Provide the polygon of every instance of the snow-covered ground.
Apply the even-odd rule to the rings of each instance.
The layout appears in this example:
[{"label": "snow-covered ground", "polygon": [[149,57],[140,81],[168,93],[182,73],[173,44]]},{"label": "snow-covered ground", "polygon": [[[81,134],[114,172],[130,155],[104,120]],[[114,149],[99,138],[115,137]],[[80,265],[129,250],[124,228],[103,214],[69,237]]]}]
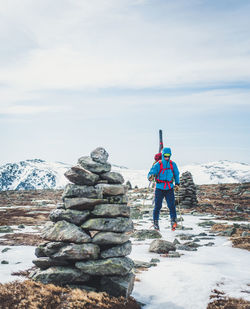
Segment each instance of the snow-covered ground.
[{"label": "snow-covered ground", "polygon": [[[241,291],[249,290],[248,284],[250,283],[250,252],[240,249],[232,248],[231,243],[224,237],[215,237],[215,240],[201,240],[200,244],[211,242],[216,244],[211,247],[201,247],[195,252],[177,250],[181,253],[185,254],[179,258],[170,258],[162,257],[158,254],[148,252],[149,246],[152,240],[142,241],[134,241],[133,249],[130,258],[148,262],[153,258],[159,258],[160,262],[157,267],[151,267],[148,271],[142,272],[139,276],[140,282],[135,282],[135,286],[132,295],[139,301],[146,304],[145,309],[195,309],[197,308],[202,309],[207,307],[211,293],[214,288],[225,292],[228,296],[245,299],[250,301],[250,295]],[[184,215],[184,225],[187,227],[192,227],[193,231],[178,231],[172,232],[169,227],[169,223],[161,219],[161,232],[164,240],[173,241],[177,234],[185,232],[185,234],[197,234],[204,232],[204,228],[197,226],[197,222],[201,222],[199,217],[195,217],[190,215]],[[139,228],[149,228],[152,223],[147,223]]]},{"label": "snow-covered ground", "polygon": [[[184,254],[179,258],[172,258],[162,257],[158,254],[148,252],[149,245],[153,240],[139,241],[132,239],[133,243],[133,249],[130,257],[135,260],[139,260],[148,262],[153,258],[159,258],[160,261],[156,267],[152,267],[148,270],[137,275],[140,281],[136,281],[132,296],[133,296],[139,301],[146,304],[145,309],[205,309],[209,301],[209,297],[214,288],[225,292],[228,296],[245,299],[250,301],[249,287],[246,285],[250,283],[250,252],[240,249],[232,248],[231,243],[226,237],[221,237],[217,236],[212,240],[201,240],[198,244],[203,244],[214,241],[215,245],[211,247],[201,247],[195,252],[177,250]],[[33,266],[32,261],[35,257],[34,252],[36,247],[26,246],[0,246],[0,261],[7,260],[10,264],[0,264],[0,282],[3,283],[19,279],[21,277],[11,276],[12,271],[25,270]],[[205,231],[209,235],[209,231],[197,225],[197,223],[202,222],[206,218],[211,220],[211,216],[204,217],[184,215],[184,226],[194,228],[189,231],[177,230],[173,233],[169,227],[169,222],[165,218],[160,221],[161,233],[164,240],[173,241],[179,233],[192,234],[198,234]],[[136,222],[141,221],[139,229],[149,228],[151,224],[150,220],[133,220]],[[6,252],[1,252],[5,248],[11,248]],[[26,230],[37,232],[34,228]]]},{"label": "snow-covered ground", "polygon": [[[16,280],[17,280],[22,278],[19,276],[12,276],[11,273],[13,272],[17,272],[21,270],[26,270],[30,268],[35,265],[31,261],[37,257],[34,255],[35,251],[35,247],[29,246],[0,246],[0,263],[4,260],[9,262],[9,264],[0,264],[0,283],[5,283]],[[2,252],[5,248],[11,249],[5,252]]]}]

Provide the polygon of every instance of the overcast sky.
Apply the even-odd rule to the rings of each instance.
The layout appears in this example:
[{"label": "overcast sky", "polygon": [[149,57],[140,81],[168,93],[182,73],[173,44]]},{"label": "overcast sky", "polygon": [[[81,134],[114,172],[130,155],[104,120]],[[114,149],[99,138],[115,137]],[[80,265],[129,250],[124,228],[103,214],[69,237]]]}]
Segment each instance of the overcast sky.
[{"label": "overcast sky", "polygon": [[152,163],[152,156],[158,151],[158,130],[163,129],[165,146],[171,146],[176,164],[200,163],[224,159],[250,163],[250,120],[250,0],[236,0],[77,0],[0,0],[0,133],[1,147],[0,164],[35,158],[74,164],[80,156],[86,155],[97,146],[104,146],[110,154],[109,160],[113,163],[135,168],[149,168]]}]

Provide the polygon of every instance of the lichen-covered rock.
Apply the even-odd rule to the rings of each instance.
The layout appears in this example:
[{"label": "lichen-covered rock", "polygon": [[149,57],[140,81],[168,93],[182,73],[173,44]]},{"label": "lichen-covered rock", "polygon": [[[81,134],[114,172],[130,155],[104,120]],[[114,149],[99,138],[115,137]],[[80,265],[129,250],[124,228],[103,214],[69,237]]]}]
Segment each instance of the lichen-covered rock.
[{"label": "lichen-covered rock", "polygon": [[124,276],[108,276],[102,277],[100,282],[101,284],[101,290],[108,293],[110,295],[115,296],[113,297],[118,297],[122,296],[127,298],[132,292],[134,286],[135,274],[131,273]]},{"label": "lichen-covered rock", "polygon": [[103,148],[101,147],[97,147],[96,149],[92,151],[90,155],[93,161],[103,164],[105,164],[107,162],[109,155],[107,151]]},{"label": "lichen-covered rock", "polygon": [[89,219],[80,226],[84,229],[100,231],[115,232],[124,232],[133,230],[133,223],[131,219],[129,218],[118,217],[116,218],[99,218]]},{"label": "lichen-covered rock", "polygon": [[45,242],[41,244],[35,249],[35,255],[38,257],[49,257],[53,256],[53,254],[57,252],[60,248],[66,245],[67,245],[67,243],[59,242]]},{"label": "lichen-covered rock", "polygon": [[101,205],[96,205],[94,209],[91,213],[93,216],[102,217],[115,217],[119,216],[122,217],[129,217],[130,213],[130,207],[126,206],[128,205],[118,204],[99,204]]},{"label": "lichen-covered rock", "polygon": [[93,210],[94,206],[101,204],[107,203],[107,200],[101,199],[94,199],[86,198],[82,197],[84,198],[65,198],[64,200],[64,204],[66,209],[85,210]]},{"label": "lichen-covered rock", "polygon": [[49,257],[40,257],[32,261],[37,267],[43,270],[49,268],[49,267],[58,266],[69,266],[69,263],[67,261],[61,260],[56,260]]},{"label": "lichen-covered rock", "polygon": [[100,249],[98,245],[89,243],[83,244],[77,244],[71,243],[59,249],[60,250],[56,253],[52,255],[54,259],[65,260],[80,260],[97,259],[100,251]]},{"label": "lichen-covered rock", "polygon": [[90,236],[85,233],[81,228],[73,224],[66,221],[58,221],[58,222],[54,224],[50,224],[46,225],[41,235],[44,239],[52,241],[65,242],[84,243],[91,242],[91,240]]},{"label": "lichen-covered rock", "polygon": [[105,232],[99,232],[92,238],[92,242],[98,244],[103,245],[122,244],[128,241],[130,237],[128,234],[124,233]]},{"label": "lichen-covered rock", "polygon": [[51,221],[55,222],[64,220],[68,222],[72,223],[76,225],[81,225],[86,219],[89,215],[91,213],[87,210],[81,211],[66,209],[68,210],[60,209],[55,209],[50,213],[49,217]]},{"label": "lichen-covered rock", "polygon": [[125,275],[130,272],[133,267],[133,261],[130,259],[126,257],[120,257],[116,258],[111,258],[92,261],[82,262],[78,262],[74,265],[85,273],[96,276],[111,275]]},{"label": "lichen-covered rock", "polygon": [[113,196],[122,195],[126,194],[127,190],[127,186],[119,184],[99,184],[95,186],[95,187],[101,190],[103,196]]},{"label": "lichen-covered rock", "polygon": [[45,284],[52,283],[61,285],[65,284],[74,283],[83,283],[89,280],[90,276],[87,274],[83,272],[78,269],[70,267],[56,266],[58,267],[51,267],[45,270],[39,270],[35,272],[35,273],[31,275],[31,279],[41,282]]},{"label": "lichen-covered rock", "polygon": [[111,164],[107,163],[100,163],[93,160],[92,159],[92,158],[88,156],[84,156],[80,158],[79,157],[78,164],[81,166],[85,169],[86,169],[92,172],[93,173],[100,174],[108,172],[110,172],[111,168]]},{"label": "lichen-covered rock", "polygon": [[101,258],[119,257],[125,256],[130,254],[132,250],[132,246],[131,241],[127,241],[127,242],[121,245],[115,246],[108,249],[102,251],[101,254]]},{"label": "lichen-covered rock", "polygon": [[128,203],[128,199],[127,195],[118,195],[114,196],[104,196],[104,197],[106,201],[106,203],[115,204],[126,204]]},{"label": "lichen-covered rock", "polygon": [[161,253],[168,253],[170,251],[176,251],[176,248],[174,244],[168,241],[163,240],[159,239],[155,239],[150,245],[149,250],[150,252]]},{"label": "lichen-covered rock", "polygon": [[72,167],[64,174],[67,179],[75,184],[80,185],[95,185],[97,182],[99,178],[99,176],[89,171],[78,165]]},{"label": "lichen-covered rock", "polygon": [[62,197],[63,199],[67,198],[82,197],[93,199],[101,199],[102,197],[102,190],[99,188],[98,188],[91,186],[82,185],[82,186],[74,184],[67,184],[64,190]]},{"label": "lichen-covered rock", "polygon": [[106,180],[107,180],[109,184],[122,184],[124,183],[124,179],[122,175],[120,173],[114,172],[106,172],[108,173],[104,173],[100,175],[101,179]]}]

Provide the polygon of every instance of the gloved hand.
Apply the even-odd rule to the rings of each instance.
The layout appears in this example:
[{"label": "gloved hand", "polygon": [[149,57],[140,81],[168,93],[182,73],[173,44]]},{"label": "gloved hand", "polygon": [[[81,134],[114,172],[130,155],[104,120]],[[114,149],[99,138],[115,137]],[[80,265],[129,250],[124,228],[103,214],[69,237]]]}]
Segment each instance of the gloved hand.
[{"label": "gloved hand", "polygon": [[150,175],[148,179],[150,180],[148,181],[153,181],[154,179],[154,175]]},{"label": "gloved hand", "polygon": [[175,188],[174,186],[175,191],[179,191],[180,185],[179,184],[175,184]]}]

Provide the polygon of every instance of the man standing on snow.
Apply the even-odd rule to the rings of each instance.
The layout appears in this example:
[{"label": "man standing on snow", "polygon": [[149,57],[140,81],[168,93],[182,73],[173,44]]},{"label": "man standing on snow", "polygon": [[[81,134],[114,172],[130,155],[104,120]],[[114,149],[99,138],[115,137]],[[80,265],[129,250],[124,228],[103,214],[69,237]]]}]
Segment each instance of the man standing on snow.
[{"label": "man standing on snow", "polygon": [[151,182],[155,177],[156,184],[155,197],[155,205],[153,215],[154,229],[159,230],[159,217],[160,211],[162,207],[163,198],[166,198],[167,205],[170,211],[170,215],[172,231],[173,229],[174,231],[177,225],[176,220],[176,212],[174,190],[174,186],[173,181],[175,181],[175,187],[178,191],[179,187],[179,171],[177,167],[176,163],[170,160],[171,152],[171,148],[163,148],[162,153],[162,159],[153,165],[151,169],[148,174],[148,178]]}]

